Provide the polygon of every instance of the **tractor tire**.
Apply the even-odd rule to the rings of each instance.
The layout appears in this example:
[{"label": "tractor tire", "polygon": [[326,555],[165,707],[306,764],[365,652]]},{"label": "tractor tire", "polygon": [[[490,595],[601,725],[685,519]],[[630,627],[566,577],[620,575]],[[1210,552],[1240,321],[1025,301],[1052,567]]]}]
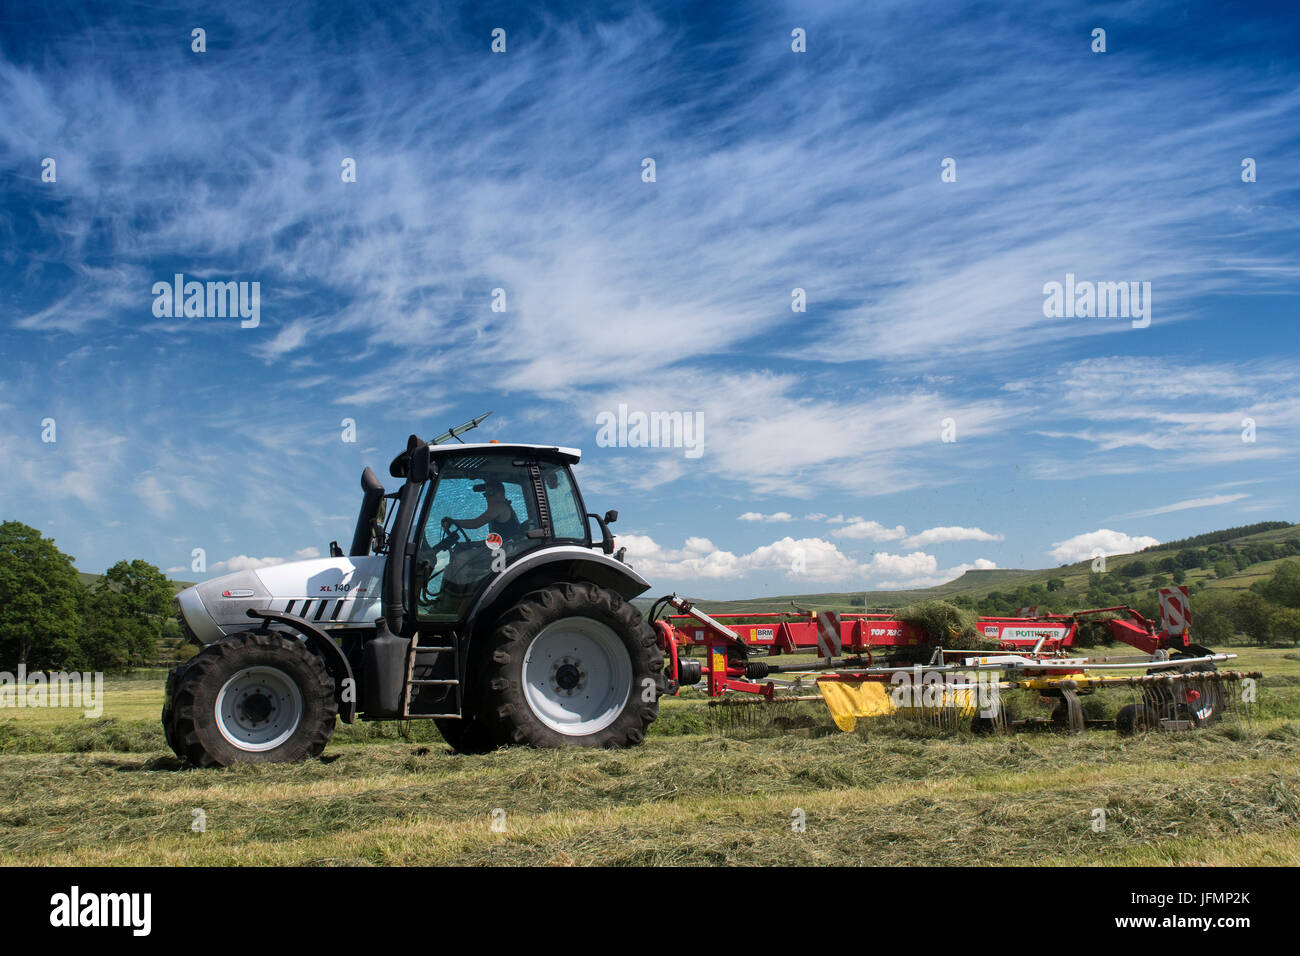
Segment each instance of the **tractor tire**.
[{"label": "tractor tire", "polygon": [[558,583],[527,594],[498,620],[480,663],[482,693],[477,706],[498,743],[551,747],[575,746],[617,748],[639,745],[658,713],[658,697],[667,691],[663,657],[653,631],[638,611],[618,594],[589,583]]},{"label": "tractor tire", "polygon": [[480,754],[490,752],[498,747],[498,741],[493,730],[482,721],[469,717],[461,719],[437,718],[433,721],[444,740],[455,752],[465,754]]},{"label": "tractor tire", "polygon": [[1156,710],[1150,706],[1145,704],[1136,705],[1131,704],[1119,709],[1115,719],[1115,725],[1117,733],[1122,736],[1132,736],[1138,733],[1159,729],[1159,716]]},{"label": "tractor tire", "polygon": [[166,680],[164,702],[161,715],[161,720],[165,740],[169,748],[179,756],[178,744],[174,732],[174,709],[173,704],[175,689],[185,668],[184,663],[169,670]]},{"label": "tractor tire", "polygon": [[276,632],[243,632],[207,646],[192,659],[176,683],[172,697],[169,741],[175,753],[198,767],[227,766],[239,763],[274,763],[298,761],[319,755],[332,735],[338,714],[334,682],[321,659],[296,637]]}]

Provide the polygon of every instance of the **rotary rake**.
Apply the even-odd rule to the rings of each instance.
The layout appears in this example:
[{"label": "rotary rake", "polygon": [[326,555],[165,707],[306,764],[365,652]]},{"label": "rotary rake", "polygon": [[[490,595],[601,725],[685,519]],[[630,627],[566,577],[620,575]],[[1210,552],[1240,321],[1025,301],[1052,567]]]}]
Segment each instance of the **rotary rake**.
[{"label": "rotary rake", "polygon": [[[828,729],[818,702],[824,703],[837,729],[852,733],[864,718],[892,717],[930,730],[947,731],[967,726],[977,734],[1046,728],[1078,733],[1087,728],[1109,727],[1125,735],[1155,731],[1190,731],[1229,719],[1253,725],[1256,673],[1218,669],[1237,655],[1215,652],[1192,642],[1187,589],[1162,588],[1159,626],[1128,605],[1040,615],[1031,607],[1014,616],[977,619],[978,648],[944,647],[918,626],[885,613],[816,612],[709,615],[676,594],[659,599],[650,615],[666,658],[670,690],[703,682],[709,697],[710,726],[718,732],[739,737],[772,732],[816,735]],[[1112,638],[1141,651],[1140,655],[1091,657],[1078,655],[1080,622],[1101,617]],[[1021,713],[1036,706],[1050,709],[1044,716]],[[689,656],[691,648],[703,649],[703,661]],[[661,619],[660,612],[669,607],[678,612]]]}]

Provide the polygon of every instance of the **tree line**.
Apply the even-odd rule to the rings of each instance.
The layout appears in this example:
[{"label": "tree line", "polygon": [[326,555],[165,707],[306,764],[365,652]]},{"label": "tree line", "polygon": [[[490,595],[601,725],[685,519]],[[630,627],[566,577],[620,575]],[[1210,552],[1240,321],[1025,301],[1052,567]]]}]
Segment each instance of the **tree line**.
[{"label": "tree line", "polygon": [[1267,521],[1205,533],[1183,539],[1179,539],[1151,546],[1138,553],[1195,547],[1203,545],[1217,544],[1230,540],[1264,532],[1288,528],[1294,526],[1288,521]]},{"label": "tree line", "polygon": [[179,635],[179,628],[172,616],[174,586],[159,568],[143,560],[121,560],[108,569],[91,587],[82,583],[70,557],[36,529],[16,521],[0,522],[0,670],[11,670],[22,664],[29,670],[124,671],[156,661],[160,639]]}]

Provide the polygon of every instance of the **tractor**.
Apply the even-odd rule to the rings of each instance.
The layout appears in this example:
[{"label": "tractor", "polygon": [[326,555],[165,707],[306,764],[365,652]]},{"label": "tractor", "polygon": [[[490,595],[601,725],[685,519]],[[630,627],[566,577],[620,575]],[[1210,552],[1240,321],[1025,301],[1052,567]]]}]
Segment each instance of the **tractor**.
[{"label": "tractor", "polygon": [[176,754],[199,766],[303,760],[321,754],[337,721],[432,719],[447,742],[460,753],[482,753],[503,745],[625,747],[639,744],[658,713],[658,698],[671,690],[656,634],[631,602],[651,586],[623,560],[610,529],[618,513],[588,514],[573,473],[581,451],[560,446],[464,442],[458,435],[482,422],[483,416],[427,442],[413,434],[388,471],[401,485],[388,493],[369,467],[362,473],[362,502],[348,554],[332,542],[329,557],[230,573],[178,593],[177,621],[201,651],[168,674],[162,720],[167,742]]}]

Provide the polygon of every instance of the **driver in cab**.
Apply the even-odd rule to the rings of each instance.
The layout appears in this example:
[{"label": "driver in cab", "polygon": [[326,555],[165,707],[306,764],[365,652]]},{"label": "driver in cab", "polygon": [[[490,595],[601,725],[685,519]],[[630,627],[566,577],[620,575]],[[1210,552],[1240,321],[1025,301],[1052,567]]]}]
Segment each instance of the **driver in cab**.
[{"label": "driver in cab", "polygon": [[501,535],[504,542],[521,536],[522,526],[509,501],[506,496],[504,485],[498,481],[490,480],[473,486],[473,491],[485,494],[486,509],[479,517],[470,519],[454,519],[448,516],[442,519],[442,525],[445,533],[453,524],[467,530],[473,530],[487,524],[490,531]]}]

